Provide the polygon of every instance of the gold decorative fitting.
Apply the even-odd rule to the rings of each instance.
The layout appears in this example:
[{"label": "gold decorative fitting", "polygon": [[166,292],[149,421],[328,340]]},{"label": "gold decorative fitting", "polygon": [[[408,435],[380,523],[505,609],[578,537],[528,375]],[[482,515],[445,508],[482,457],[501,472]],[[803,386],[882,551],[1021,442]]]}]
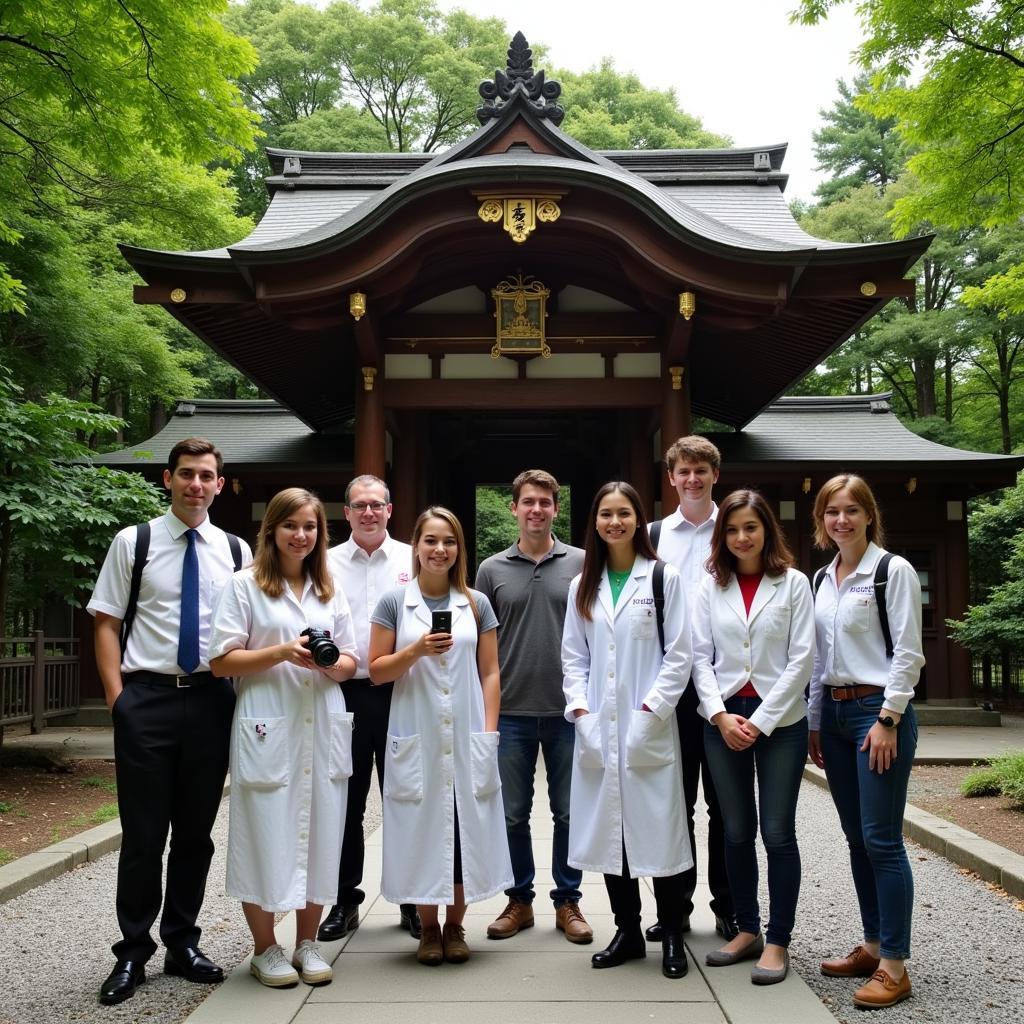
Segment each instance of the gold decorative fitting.
[{"label": "gold decorative fitting", "polygon": [[239,477],[233,477],[231,484],[232,492],[236,495],[242,494],[243,486]]},{"label": "gold decorative fitting", "polygon": [[563,197],[560,193],[530,196],[501,194],[478,194],[476,198],[480,201],[478,217],[486,223],[503,222],[503,228],[516,243],[523,243],[534,231],[538,222],[549,223],[556,221],[560,217],[561,211],[557,201]]},{"label": "gold decorative fitting", "polygon": [[351,315],[357,322],[366,314],[367,308],[367,296],[363,293],[358,291],[349,294],[349,310]]},{"label": "gold decorative fitting", "polygon": [[812,482],[810,477],[805,477],[802,482],[801,489],[804,494],[810,493]]},{"label": "gold decorative fitting", "polygon": [[496,342],[491,351],[491,356],[496,359],[503,355],[540,355],[545,358],[551,357],[551,348],[547,345],[545,336],[546,301],[551,292],[542,283],[531,278],[524,279],[521,273],[502,281],[491,293],[496,305],[494,315],[497,321]]},{"label": "gold decorative fitting", "polygon": [[860,286],[860,291],[864,296],[869,297],[874,296],[877,291],[877,285],[871,281],[865,281]]},{"label": "gold decorative fitting", "polygon": [[174,288],[170,293],[170,298],[173,303],[178,304],[183,302],[187,299],[187,294],[185,290],[181,288]]},{"label": "gold decorative fitting", "polygon": [[373,391],[375,378],[378,372],[376,368],[372,367],[362,367],[363,385],[365,391],[369,392]]},{"label": "gold decorative fitting", "polygon": [[689,291],[684,291],[679,294],[679,313],[683,316],[686,321],[689,321],[695,313],[696,305],[696,298],[694,293]]},{"label": "gold decorative fitting", "polygon": [[677,391],[682,390],[683,376],[685,372],[685,368],[681,366],[671,366],[668,368],[671,376],[671,387],[673,391]]},{"label": "gold decorative fitting", "polygon": [[910,477],[905,485],[905,488],[908,494],[914,494],[917,488],[918,482],[917,477]]}]

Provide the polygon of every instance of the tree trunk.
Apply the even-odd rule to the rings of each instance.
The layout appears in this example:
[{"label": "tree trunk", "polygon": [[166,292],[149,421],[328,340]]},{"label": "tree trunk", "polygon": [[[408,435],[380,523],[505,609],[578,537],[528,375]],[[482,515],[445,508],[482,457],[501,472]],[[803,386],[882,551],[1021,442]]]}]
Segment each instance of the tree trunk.
[{"label": "tree trunk", "polygon": [[157,399],[152,399],[150,403],[149,417],[150,431],[151,436],[159,432],[167,424],[168,420],[167,408],[161,400]]},{"label": "tree trunk", "polygon": [[[122,390],[116,390],[111,393],[110,400],[110,406],[112,415],[122,419],[124,418],[124,398]],[[124,434],[123,427],[119,426],[115,433],[115,438],[118,442],[123,444],[124,440]]]},{"label": "tree trunk", "polygon": [[0,510],[0,639],[6,636],[7,608],[9,588],[10,566],[10,560],[12,552],[13,528],[9,513]]},{"label": "tree trunk", "polygon": [[936,366],[936,358],[930,354],[912,360],[912,366],[914,374],[917,409],[917,419],[936,415],[937,409],[935,390]]},{"label": "tree trunk", "polygon": [[953,415],[953,361],[951,352],[948,345],[944,347],[944,366],[943,370],[944,378],[944,418],[947,423],[952,423]]}]

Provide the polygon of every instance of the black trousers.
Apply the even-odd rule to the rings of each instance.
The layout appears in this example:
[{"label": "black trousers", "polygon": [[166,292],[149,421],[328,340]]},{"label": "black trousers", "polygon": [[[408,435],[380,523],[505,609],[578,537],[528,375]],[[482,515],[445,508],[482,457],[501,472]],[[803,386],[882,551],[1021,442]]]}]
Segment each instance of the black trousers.
[{"label": "black trousers", "polygon": [[[160,939],[168,949],[198,945],[201,929],[195,924],[205,896],[205,885],[214,848],[211,832],[218,811],[228,764],[229,739],[236,694],[229,679],[214,679],[206,683],[183,689],[144,682],[127,682],[112,711],[118,799],[123,835],[117,874],[116,911],[123,938],[112,946],[116,958],[146,962],[157,949],[150,932],[163,903],[159,931]],[[165,890],[162,884],[162,856],[170,832]]]},{"label": "black trousers", "polygon": [[365,900],[365,894],[359,887],[363,876],[365,853],[363,826],[365,811],[375,759],[377,766],[378,784],[382,790],[389,716],[394,684],[375,686],[367,679],[353,679],[340,684],[348,711],[353,713],[352,759],[353,773],[348,782],[347,806],[339,873],[337,905],[359,905]]},{"label": "black trousers", "polygon": [[713,913],[728,919],[734,918],[734,908],[725,865],[725,841],[721,810],[704,749],[704,727],[706,723],[697,710],[699,700],[692,680],[684,692],[676,710],[681,746],[684,800],[689,838],[694,859],[694,866],[683,874],[683,914],[688,917],[693,911],[693,895],[696,889],[698,856],[695,841],[695,808],[698,791],[698,784],[702,782],[704,798],[708,806],[709,822],[707,874],[712,897],[710,903]]},{"label": "black trousers", "polygon": [[[639,879],[629,877],[629,870],[625,847],[623,847],[623,875],[604,874],[604,879],[617,930],[630,932],[639,930],[641,919],[641,900]],[[684,893],[686,872],[674,875],[652,878],[657,910],[657,919],[664,932],[680,932],[682,928]]]}]

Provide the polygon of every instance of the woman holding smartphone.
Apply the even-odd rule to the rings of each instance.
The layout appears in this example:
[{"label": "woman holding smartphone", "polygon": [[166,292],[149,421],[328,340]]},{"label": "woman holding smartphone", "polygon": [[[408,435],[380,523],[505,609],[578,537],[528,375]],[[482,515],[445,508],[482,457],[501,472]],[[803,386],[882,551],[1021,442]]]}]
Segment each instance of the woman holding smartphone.
[{"label": "woman holding smartphone", "polygon": [[815,605],[817,652],[809,700],[809,754],[816,765],[824,768],[850,851],[851,871],[862,918],[863,940],[849,955],[823,962],[820,969],[827,976],[868,978],[854,993],[853,1002],[861,1008],[884,1008],[911,997],[911,983],[904,963],[909,956],[914,886],[902,832],[908,784],[917,743],[917,724],[911,699],[924,662],[920,581],[913,566],[900,556],[889,556],[887,580],[882,595],[889,631],[887,644],[876,593],[877,573],[886,554],[880,509],[868,484],[859,476],[844,474],[826,481],[816,497],[813,515],[817,546],[838,550],[817,587]]},{"label": "woman holding smartphone", "polygon": [[[253,565],[235,574],[224,588],[213,618],[209,651],[212,672],[239,680],[230,751],[231,787],[226,891],[239,898],[256,947],[249,970],[262,984],[272,987],[330,982],[333,968],[322,957],[315,939],[323,908],[335,903],[351,754],[352,721],[337,683],[350,678],[356,670],[354,633],[348,604],[327,570],[327,520],[321,500],[306,490],[290,487],[271,498],[261,523]],[[275,912],[296,911],[296,947],[290,964],[274,935]],[[302,635],[309,627],[331,634],[318,640]]]},{"label": "woman holding smartphone", "polygon": [[[417,903],[423,925],[417,958],[422,964],[463,963],[471,957],[462,926],[467,904],[489,898],[511,886],[512,880],[497,759],[500,688],[495,615],[486,597],[468,587],[464,535],[459,521],[451,511],[434,505],[418,516],[413,535],[413,581],[384,595],[371,617],[370,679],[377,684],[395,681],[389,724],[387,760],[384,774],[382,895],[392,903]],[[447,907],[443,931],[437,919],[441,905]]]},{"label": "woman holding smartphone", "polygon": [[[804,690],[812,671],[814,652],[814,614],[808,578],[793,567],[794,560],[770,506],[759,492],[739,489],[721,502],[712,538],[708,570],[695,603],[693,629],[694,663],[693,676],[705,718],[705,749],[723,816],[726,863],[740,934],[705,957],[708,966],[725,966],[757,958],[750,981],[763,985],[784,981],[789,971],[789,947],[800,887],[801,865],[796,835],[796,808],[806,755],[807,729]],[[768,862],[769,918],[765,936],[761,935],[758,899],[758,865],[755,845],[759,819]]]},{"label": "woman holding smartphone", "polygon": [[575,722],[576,736],[570,800],[569,863],[574,867],[603,873],[617,929],[608,947],[592,956],[592,967],[608,968],[646,956],[646,941],[641,926],[640,876],[652,877],[663,941],[662,972],[667,978],[683,978],[688,968],[682,936],[683,872],[694,864],[684,817],[679,738],[674,710],[689,678],[691,662],[689,624],[678,571],[656,560],[639,496],[631,484],[613,480],[598,490],[586,531],[584,571],[571,582],[563,635],[562,654],[567,720]]}]

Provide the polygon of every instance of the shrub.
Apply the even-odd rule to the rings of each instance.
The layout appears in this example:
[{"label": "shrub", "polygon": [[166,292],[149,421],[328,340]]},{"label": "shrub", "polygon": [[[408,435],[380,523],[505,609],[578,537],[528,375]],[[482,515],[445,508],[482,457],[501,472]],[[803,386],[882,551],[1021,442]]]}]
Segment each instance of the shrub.
[{"label": "shrub", "polygon": [[961,786],[961,792],[968,797],[1003,795],[1019,805],[1024,806],[1024,750],[1000,756],[992,760],[990,766],[971,773],[964,780]]}]

